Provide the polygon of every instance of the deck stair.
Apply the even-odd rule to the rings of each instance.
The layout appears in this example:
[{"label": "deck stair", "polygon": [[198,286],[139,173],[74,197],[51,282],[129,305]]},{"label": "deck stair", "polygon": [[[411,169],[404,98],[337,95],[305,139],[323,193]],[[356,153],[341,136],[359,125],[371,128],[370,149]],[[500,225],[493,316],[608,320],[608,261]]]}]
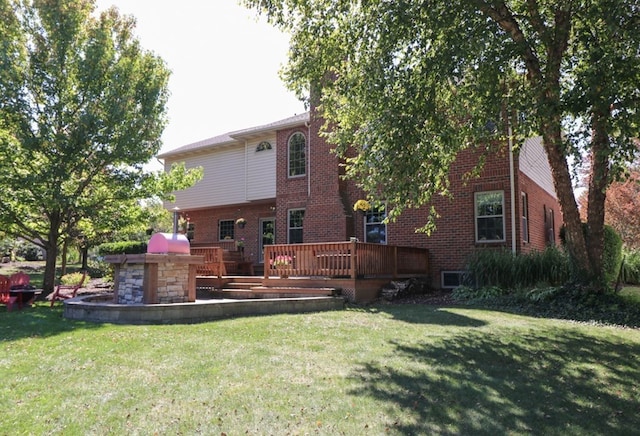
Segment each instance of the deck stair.
[{"label": "deck stair", "polygon": [[314,286],[302,286],[298,285],[294,282],[281,282],[266,286],[263,285],[262,277],[238,276],[233,277],[226,277],[221,287],[209,288],[210,295],[215,298],[245,299],[266,298],[288,298],[339,296],[341,292],[339,288]]},{"label": "deck stair", "polygon": [[297,287],[273,286],[253,286],[249,287],[233,286],[226,285],[223,289],[216,289],[212,291],[213,296],[219,298],[243,299],[250,298],[290,298],[313,297],[336,296],[340,294],[340,290],[335,288],[319,288]]}]

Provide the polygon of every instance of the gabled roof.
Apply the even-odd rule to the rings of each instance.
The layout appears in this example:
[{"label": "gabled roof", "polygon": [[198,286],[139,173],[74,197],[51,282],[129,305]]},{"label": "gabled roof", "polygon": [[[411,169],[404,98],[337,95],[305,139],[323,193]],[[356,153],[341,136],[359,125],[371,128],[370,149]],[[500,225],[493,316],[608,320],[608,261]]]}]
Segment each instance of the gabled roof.
[{"label": "gabled roof", "polygon": [[309,112],[305,112],[294,116],[267,124],[230,132],[185,145],[158,155],[159,159],[201,151],[210,148],[215,148],[235,144],[242,140],[246,140],[280,130],[297,126],[302,125],[309,122]]}]

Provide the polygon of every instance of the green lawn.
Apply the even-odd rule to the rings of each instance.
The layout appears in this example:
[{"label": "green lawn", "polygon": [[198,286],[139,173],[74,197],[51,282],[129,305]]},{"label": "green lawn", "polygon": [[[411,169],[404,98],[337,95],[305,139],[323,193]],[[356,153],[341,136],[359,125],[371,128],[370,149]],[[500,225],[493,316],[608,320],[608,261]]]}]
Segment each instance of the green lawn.
[{"label": "green lawn", "polygon": [[252,317],[189,325],[129,326],[75,322],[61,318],[61,308],[52,309],[43,305],[27,310],[0,314],[0,434],[229,434],[350,434],[466,434],[625,435],[638,434],[640,419],[640,331],[527,317],[471,308],[437,308],[419,305],[384,305],[313,314]]}]

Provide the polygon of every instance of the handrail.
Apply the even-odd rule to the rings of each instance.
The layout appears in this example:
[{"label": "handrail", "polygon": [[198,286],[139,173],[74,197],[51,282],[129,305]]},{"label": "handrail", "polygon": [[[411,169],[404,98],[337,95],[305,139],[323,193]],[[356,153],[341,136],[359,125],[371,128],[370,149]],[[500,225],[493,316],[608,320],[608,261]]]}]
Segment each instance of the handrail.
[{"label": "handrail", "polygon": [[235,240],[223,240],[221,241],[201,243],[191,243],[190,246],[192,248],[201,248],[220,247],[226,250],[231,251],[235,251],[237,245]]},{"label": "handrail", "polygon": [[334,277],[396,277],[400,274],[428,274],[429,267],[428,250],[414,247],[402,247],[368,243],[346,241],[342,242],[287,244],[268,245],[264,247],[265,268],[263,277],[276,276],[311,276]]}]

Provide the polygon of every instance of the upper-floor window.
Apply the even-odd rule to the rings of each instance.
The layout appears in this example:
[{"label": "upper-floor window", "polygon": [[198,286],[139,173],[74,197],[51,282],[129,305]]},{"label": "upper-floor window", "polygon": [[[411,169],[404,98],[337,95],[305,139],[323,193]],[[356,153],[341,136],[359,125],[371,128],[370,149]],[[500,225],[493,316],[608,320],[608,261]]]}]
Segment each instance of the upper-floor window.
[{"label": "upper-floor window", "polygon": [[234,220],[219,220],[219,241],[225,240],[234,239],[234,232],[235,224]]},{"label": "upper-floor window", "polygon": [[306,174],[306,138],[302,133],[296,132],[290,138],[288,144],[288,173],[289,177],[301,176]]},{"label": "upper-floor window", "polygon": [[384,221],[386,217],[386,206],[384,205],[377,207],[373,207],[365,213],[365,242],[370,243],[386,244],[387,242],[386,231],[387,233],[387,227]]},{"label": "upper-floor window", "polygon": [[303,209],[290,209],[288,215],[288,243],[290,244],[303,243],[303,226],[305,210]]},{"label": "upper-floor window", "polygon": [[487,192],[479,192],[475,193],[475,202],[476,242],[505,242],[504,203],[504,191],[489,191]]}]

